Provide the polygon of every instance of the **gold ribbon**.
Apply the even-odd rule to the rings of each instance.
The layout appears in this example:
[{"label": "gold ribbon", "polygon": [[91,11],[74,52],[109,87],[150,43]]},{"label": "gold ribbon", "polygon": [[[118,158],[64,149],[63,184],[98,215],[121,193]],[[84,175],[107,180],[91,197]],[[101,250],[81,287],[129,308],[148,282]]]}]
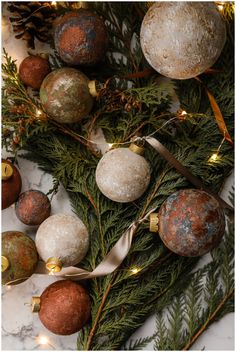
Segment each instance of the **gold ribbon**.
[{"label": "gold ribbon", "polygon": [[[156,208],[152,208],[143,218],[133,222],[129,227],[123,234],[114,246],[97,267],[91,272],[84,269],[78,268],[73,266],[64,268],[58,273],[54,273],[53,275],[74,280],[82,280],[87,279],[104,276],[110,274],[116,270],[121,264],[126,257],[130,249],[134,235],[140,224],[149,218],[150,214],[156,210]],[[45,263],[40,262],[37,268],[35,273],[40,274],[49,274],[45,267]]]}]

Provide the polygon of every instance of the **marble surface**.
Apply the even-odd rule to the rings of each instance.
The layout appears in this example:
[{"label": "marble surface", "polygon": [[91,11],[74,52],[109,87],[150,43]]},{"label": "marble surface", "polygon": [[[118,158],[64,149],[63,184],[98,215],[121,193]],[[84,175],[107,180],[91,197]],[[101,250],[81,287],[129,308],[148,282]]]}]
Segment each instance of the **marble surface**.
[{"label": "marble surface", "polygon": [[[38,295],[51,283],[59,279],[52,276],[43,276],[34,274],[30,279],[16,286],[7,286],[2,288],[2,350],[76,350],[77,333],[70,336],[60,337],[49,332],[41,323],[36,314],[31,313],[30,301],[32,296]],[[213,324],[198,340],[192,348],[192,350],[234,350],[234,314],[229,314],[218,322]],[[36,189],[46,192],[52,187],[52,180],[51,176],[39,170],[36,164],[19,158],[19,167],[23,181],[22,192],[31,189]],[[4,9],[2,40],[2,44],[10,54],[20,62],[27,54],[27,49],[23,42],[14,38],[12,34],[7,15]],[[14,211],[14,206],[2,211],[2,231],[11,230],[16,230],[24,232],[34,238],[36,228],[27,226],[21,223],[17,218]],[[52,214],[63,212],[73,214],[70,205],[66,191],[61,187],[52,200]],[[134,339],[144,336],[152,335],[155,325],[155,317],[153,314],[146,322],[131,338]],[[224,187],[223,196],[227,200],[227,195],[234,181],[234,177],[232,174]],[[37,50],[44,51],[48,51],[47,47],[37,44]],[[144,350],[153,350],[153,345],[149,344]],[[3,151],[1,156],[6,157],[8,154]],[[207,261],[207,256],[204,256],[203,262]]]}]

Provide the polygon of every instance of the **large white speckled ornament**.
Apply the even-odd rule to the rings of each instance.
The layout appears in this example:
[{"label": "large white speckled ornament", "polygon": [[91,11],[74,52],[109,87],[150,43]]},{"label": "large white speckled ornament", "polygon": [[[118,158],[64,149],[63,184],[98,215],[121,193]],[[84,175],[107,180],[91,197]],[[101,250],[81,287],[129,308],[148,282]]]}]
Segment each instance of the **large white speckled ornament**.
[{"label": "large white speckled ornament", "polygon": [[224,46],[226,39],[226,28],[225,23],[216,5],[212,2],[158,2],[152,5],[144,17],[141,28],[140,38],[142,50],[146,59],[154,69],[163,75],[175,79],[188,79],[196,76],[202,73],[216,62]]},{"label": "large white speckled ornament", "polygon": [[139,155],[127,148],[117,148],[119,149],[114,149],[106,153],[99,162],[96,169],[96,182],[99,189],[105,196],[114,201],[124,203],[133,201],[139,198],[144,193],[148,186],[150,181],[150,168],[148,163],[145,158]]},{"label": "large white speckled ornament", "polygon": [[78,217],[71,215],[58,213],[49,217],[39,226],[36,235],[35,242],[38,253],[44,262],[47,262],[49,258],[58,258],[63,266],[69,266],[77,264],[83,259],[87,252],[89,245],[89,234],[84,224]]}]

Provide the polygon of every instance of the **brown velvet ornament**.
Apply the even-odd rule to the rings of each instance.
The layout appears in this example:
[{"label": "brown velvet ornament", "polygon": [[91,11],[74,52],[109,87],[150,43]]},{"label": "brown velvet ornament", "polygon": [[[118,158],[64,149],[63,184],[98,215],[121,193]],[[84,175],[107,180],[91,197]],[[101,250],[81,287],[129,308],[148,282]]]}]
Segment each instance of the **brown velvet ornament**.
[{"label": "brown velvet ornament", "polygon": [[43,192],[36,190],[30,190],[25,192],[20,195],[16,204],[15,211],[17,216],[20,221],[27,225],[40,225],[44,220],[50,216],[51,209],[51,205],[49,200],[47,196]]},{"label": "brown velvet ornament", "polygon": [[26,85],[31,87],[35,89],[39,89],[41,85],[43,80],[51,71],[51,69],[48,60],[39,56],[29,55],[31,56],[26,57],[21,63],[19,69],[19,74],[20,78]]},{"label": "brown velvet ornament", "polygon": [[21,191],[22,183],[21,177],[19,172],[17,168],[9,161],[4,159],[2,159],[2,163],[5,163],[10,165],[13,169],[13,173],[11,177],[10,178],[6,180],[2,180],[2,209],[6,209],[7,208],[14,203],[15,203]]},{"label": "brown velvet ornament", "polygon": [[53,333],[60,335],[69,335],[79,331],[87,322],[91,313],[91,305],[89,296],[85,289],[80,285],[68,280],[61,280],[52,284],[45,289],[40,298],[40,304],[39,317],[44,326]]},{"label": "brown velvet ornament", "polygon": [[108,37],[105,25],[102,19],[96,14],[89,10],[84,9],[80,9],[77,11],[69,12],[59,19],[55,25],[54,43],[59,55],[63,61],[71,65],[81,65],[88,66],[96,64],[103,59],[107,49],[108,43]]}]

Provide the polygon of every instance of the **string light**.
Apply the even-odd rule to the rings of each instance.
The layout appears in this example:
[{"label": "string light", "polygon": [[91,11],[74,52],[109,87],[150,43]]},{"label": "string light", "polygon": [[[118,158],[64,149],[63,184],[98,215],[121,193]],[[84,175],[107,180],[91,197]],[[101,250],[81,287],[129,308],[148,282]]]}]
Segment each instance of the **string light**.
[{"label": "string light", "polygon": [[113,144],[114,143],[107,143],[110,151],[111,148],[112,150]]},{"label": "string light", "polygon": [[225,3],[223,2],[216,2],[216,4],[220,12],[221,11],[222,12],[224,8]]},{"label": "string light", "polygon": [[142,268],[134,267],[130,269],[131,275],[135,275],[142,270],[140,269]]},{"label": "string light", "polygon": [[57,6],[57,2],[55,1],[53,1],[52,0],[51,5],[56,7]]},{"label": "string light", "polygon": [[36,115],[37,117],[41,116],[43,112],[39,109],[36,110]]},{"label": "string light", "polygon": [[219,153],[223,144],[225,140],[225,135],[221,142],[216,152],[212,154],[210,158],[208,160],[209,163],[213,163],[220,159]]},{"label": "string light", "polygon": [[183,110],[182,111],[180,114],[182,116],[188,115],[187,114],[187,112]]},{"label": "string light", "polygon": [[40,335],[36,337],[36,340],[39,345],[46,345],[51,344],[48,342],[50,342],[47,336],[41,335]]}]

